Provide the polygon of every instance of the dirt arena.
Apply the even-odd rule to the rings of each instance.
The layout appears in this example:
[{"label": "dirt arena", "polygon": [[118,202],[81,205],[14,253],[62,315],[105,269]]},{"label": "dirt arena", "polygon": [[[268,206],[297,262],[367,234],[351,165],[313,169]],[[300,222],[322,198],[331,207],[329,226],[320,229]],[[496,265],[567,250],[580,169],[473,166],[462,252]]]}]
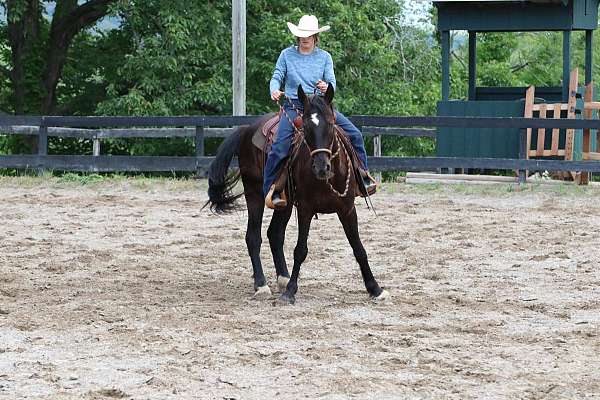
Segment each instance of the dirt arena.
[{"label": "dirt arena", "polygon": [[[312,224],[308,257],[301,273],[296,305],[283,307],[274,300],[252,300],[251,268],[245,245],[245,213],[217,217],[199,209],[205,198],[206,182],[139,179],[102,180],[85,184],[54,178],[0,178],[0,399],[348,399],[575,399],[600,397],[600,188],[534,187],[517,193],[509,187],[452,187],[388,185],[374,199],[378,216],[358,204],[361,233],[376,278],[393,295],[390,301],[376,305],[368,299],[351,250],[335,217],[322,216]],[[264,224],[262,256],[272,290],[276,288]],[[292,220],[285,249],[290,262],[296,235],[296,223]]]}]

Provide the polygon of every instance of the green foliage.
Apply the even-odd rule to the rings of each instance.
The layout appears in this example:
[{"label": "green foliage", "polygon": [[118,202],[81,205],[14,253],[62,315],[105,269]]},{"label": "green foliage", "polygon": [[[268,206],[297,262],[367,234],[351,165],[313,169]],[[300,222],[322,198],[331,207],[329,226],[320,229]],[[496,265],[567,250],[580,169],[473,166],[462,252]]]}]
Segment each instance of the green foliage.
[{"label": "green foliage", "polygon": [[439,91],[435,85],[439,80],[437,47],[431,47],[428,32],[408,26],[403,26],[401,22],[402,11],[401,2],[386,0],[368,1],[344,1],[334,0],[319,2],[300,0],[289,6],[289,2],[256,1],[251,4],[249,12],[256,30],[249,29],[248,47],[249,82],[248,86],[249,110],[258,113],[274,109],[269,97],[268,85],[276,59],[282,49],[293,44],[294,39],[285,26],[285,21],[296,22],[304,13],[319,15],[321,25],[331,25],[331,30],[320,35],[320,47],[330,52],[333,57],[338,88],[335,101],[339,109],[347,114],[411,115],[433,111],[431,89],[435,86],[434,93]]},{"label": "green foliage", "polygon": [[0,155],[3,154],[7,155],[14,154],[25,154],[28,152],[29,148],[23,136],[19,135],[13,135],[1,136],[0,134]]},{"label": "green foliage", "polygon": [[118,78],[115,60],[122,60],[131,50],[131,45],[128,35],[122,30],[114,29],[106,32],[100,31],[84,31],[75,37],[63,70],[63,74],[56,92],[59,99],[59,115],[93,115],[97,109],[98,103],[107,99],[106,88],[111,82],[115,82]]},{"label": "green foliage", "polygon": [[93,174],[84,174],[66,173],[58,177],[58,183],[76,183],[82,185],[86,185],[101,182],[107,179],[105,176],[97,174],[91,173]]},{"label": "green foliage", "polygon": [[116,77],[107,86],[108,99],[98,104],[97,113],[105,115],[170,115],[193,114],[230,114],[231,93],[230,86],[231,67],[230,22],[230,2],[192,2],[181,0],[167,2],[152,0],[141,3],[133,2],[122,3],[117,9],[123,20],[122,30],[130,39],[130,51],[126,53],[116,71]]},{"label": "green foliage", "polygon": [[191,156],[195,155],[195,147],[193,139],[189,138],[180,138],[168,139],[164,138],[156,139],[145,139],[137,138],[135,139],[110,139],[102,141],[102,154],[123,155],[142,155],[171,156]]},{"label": "green foliage", "polygon": [[[321,47],[331,52],[335,62],[339,91],[336,98],[339,108],[349,114],[411,114],[425,107],[432,109],[430,100],[435,97],[422,95],[436,85],[437,50],[427,45],[427,33],[414,28],[406,29],[400,25],[401,6],[397,1],[389,0],[343,2],[338,0],[319,2],[302,0],[294,3],[262,0],[248,3],[247,14],[247,112],[253,115],[273,110],[275,105],[269,99],[268,84],[280,50],[292,44],[294,39],[285,26],[285,21],[297,21],[303,13],[313,13],[321,17],[321,23],[332,25],[332,30],[321,35]],[[132,43],[131,50],[117,69],[118,80],[109,82],[107,89],[109,99],[100,103],[97,110],[99,114],[169,115],[182,114],[231,114],[231,47],[230,2],[218,1],[207,3],[180,1],[171,2],[149,1],[142,3],[124,3],[117,9],[123,20],[123,31],[129,35]],[[415,86],[424,84],[424,89]]]},{"label": "green foliage", "polygon": [[[260,114],[276,109],[269,97],[268,85],[279,51],[295,43],[286,26],[285,21],[296,21],[305,13],[319,15],[321,25],[331,25],[332,29],[320,36],[320,46],[333,55],[338,88],[335,101],[339,109],[347,114],[413,115],[435,113],[435,100],[439,97],[439,48],[431,45],[430,35],[426,31],[401,25],[402,4],[394,0],[350,1],[331,0],[320,2],[301,0],[295,2],[259,0],[247,3],[247,113]],[[124,56],[124,62],[116,69],[117,79],[107,83],[108,99],[99,103],[96,113],[114,115],[158,115],[231,114],[231,47],[230,2],[218,1],[205,4],[180,1],[170,2],[150,1],[143,3],[126,3],[116,8],[124,20],[122,30],[131,40],[130,52]],[[425,151],[431,147],[431,143],[417,139],[400,140],[390,139],[390,143],[397,141],[403,152],[415,148]],[[137,153],[135,146],[143,153],[156,155],[155,141],[126,142],[130,153]],[[218,143],[207,141],[207,154],[215,150]],[[117,148],[111,148],[114,154],[120,153]],[[189,145],[184,151],[194,151]]]},{"label": "green foliage", "polygon": [[[24,89],[27,94],[23,108],[23,114],[39,114],[39,110],[44,93],[41,77],[45,66],[44,57],[46,50],[43,42],[48,39],[49,29],[49,25],[48,21],[42,18],[40,13],[38,23],[39,30],[38,35],[35,40],[27,43],[23,50],[22,61],[24,71],[23,82]],[[2,87],[0,90],[0,110],[7,112],[15,112],[15,99],[11,81],[5,73],[1,75]],[[7,21],[4,20],[0,22],[0,66],[7,68],[12,67],[12,60],[11,49],[8,37],[8,30]],[[23,13],[25,9],[25,1],[15,1],[13,11],[9,16],[9,20],[17,20]]]},{"label": "green foliage", "polygon": [[[532,85],[540,87],[561,86],[563,74],[562,69],[562,32],[520,32],[516,33],[477,33],[477,86],[487,86],[494,87],[511,86],[522,87]],[[454,38],[462,43],[453,52],[451,71],[451,98],[458,99],[463,99],[467,98],[468,62],[468,49],[466,36]],[[571,40],[571,69],[579,67],[580,71],[580,81],[583,82],[585,37],[584,32],[573,32]],[[594,64],[599,58],[600,42],[594,41]]]}]

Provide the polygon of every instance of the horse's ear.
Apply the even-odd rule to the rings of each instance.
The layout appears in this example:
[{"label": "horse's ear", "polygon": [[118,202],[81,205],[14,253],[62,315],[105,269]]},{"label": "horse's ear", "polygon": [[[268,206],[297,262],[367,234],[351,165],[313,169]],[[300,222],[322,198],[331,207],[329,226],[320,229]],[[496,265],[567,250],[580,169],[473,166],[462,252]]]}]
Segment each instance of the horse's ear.
[{"label": "horse's ear", "polygon": [[298,99],[302,102],[304,110],[305,113],[309,113],[309,110],[310,102],[307,95],[305,93],[301,84],[299,84],[297,93],[298,95]]},{"label": "horse's ear", "polygon": [[334,95],[334,88],[332,84],[330,83],[328,83],[328,87],[325,94],[325,100],[328,104],[332,104],[333,99]]}]

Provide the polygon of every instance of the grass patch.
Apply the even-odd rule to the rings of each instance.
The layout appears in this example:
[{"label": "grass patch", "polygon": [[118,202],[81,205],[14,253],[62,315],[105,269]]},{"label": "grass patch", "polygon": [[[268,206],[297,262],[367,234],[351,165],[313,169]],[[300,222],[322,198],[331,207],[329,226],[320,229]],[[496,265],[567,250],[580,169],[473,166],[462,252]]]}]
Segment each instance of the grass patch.
[{"label": "grass patch", "polygon": [[208,187],[208,181],[205,179],[196,179],[192,177],[160,177],[140,175],[130,176],[122,174],[75,173],[63,173],[58,175],[51,172],[46,172],[41,175],[0,176],[0,185],[7,187],[40,188],[91,187],[89,188],[106,187],[122,187],[123,189],[132,188],[138,190],[150,190],[161,187],[161,190],[180,191],[195,190],[206,191]]},{"label": "grass patch", "polygon": [[110,177],[106,177],[95,173],[89,174],[84,174],[66,173],[56,179],[58,183],[75,183],[81,185],[89,185],[87,184],[102,182],[108,179],[108,180],[112,179]]},{"label": "grass patch", "polygon": [[[26,174],[18,176],[0,176],[0,185],[7,187],[43,188],[62,187],[119,187],[145,191],[157,189],[172,191],[206,191],[208,187],[208,179],[197,179],[190,176],[180,177],[158,176],[115,174],[91,173],[59,173],[48,171],[41,175],[33,174]],[[482,185],[458,184],[452,185],[439,183],[425,184],[409,184],[394,182],[383,182],[380,189],[379,193],[391,195],[406,193],[411,193],[425,195],[453,195],[495,197],[515,197],[539,193],[559,197],[596,197],[600,195],[600,186],[581,186],[570,184],[547,185],[543,184],[529,184],[521,186],[512,184]],[[241,183],[236,187],[235,192],[243,192]],[[372,199],[376,202],[377,196]]]}]

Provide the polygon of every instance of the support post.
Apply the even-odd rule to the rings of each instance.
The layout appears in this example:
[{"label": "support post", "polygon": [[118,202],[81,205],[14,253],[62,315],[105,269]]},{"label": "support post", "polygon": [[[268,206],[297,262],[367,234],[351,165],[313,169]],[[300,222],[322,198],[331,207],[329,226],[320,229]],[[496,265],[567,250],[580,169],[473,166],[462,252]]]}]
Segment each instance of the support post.
[{"label": "support post", "polygon": [[[594,102],[593,89],[593,49],[592,45],[593,41],[593,30],[586,30],[585,51],[585,91],[584,102]],[[583,153],[587,153],[591,152],[591,129],[583,129]],[[581,172],[581,185],[587,185],[592,178],[592,172]],[[589,119],[593,118],[593,110],[586,110],[584,113],[584,118]]]},{"label": "support post", "polygon": [[101,146],[100,141],[97,137],[93,139],[93,156],[100,156],[101,150]]},{"label": "support post", "polygon": [[[38,156],[43,156],[40,159],[40,163],[41,164],[41,159],[48,154],[48,128],[45,122],[45,120],[42,116],[42,121],[38,131]],[[38,175],[42,175],[44,172],[44,165],[39,165],[38,163],[38,170],[37,168]]]},{"label": "support post", "polygon": [[474,31],[469,31],[469,83],[468,100],[476,100],[476,46],[476,37],[477,33]]},{"label": "support post", "polygon": [[204,142],[205,134],[203,126],[196,126],[195,139],[195,152],[197,160],[196,163],[196,174],[198,178],[204,175],[204,172],[200,166],[198,158],[204,157],[205,153],[204,146]]},{"label": "support post", "polygon": [[449,101],[450,89],[450,31],[442,31],[441,34],[442,56],[442,101]]},{"label": "support post", "polygon": [[[442,31],[441,34],[442,60],[442,101],[448,101],[450,94],[450,31]],[[452,173],[455,171],[452,169],[442,168],[441,171],[443,173]]]},{"label": "support post", "polygon": [[[519,159],[523,160],[527,159],[527,129],[520,129],[519,153]],[[523,185],[526,183],[527,173],[528,172],[524,169],[517,170],[518,176],[518,181],[519,185]]]},{"label": "support post", "polygon": [[[381,141],[382,137],[381,135],[376,135],[374,136],[373,137],[373,153],[374,157],[381,157],[382,153],[381,149],[382,145]],[[375,175],[376,180],[379,182],[383,181],[382,180],[382,176],[381,172],[377,172]]]},{"label": "support post", "polygon": [[233,115],[246,115],[246,0],[232,0],[232,63],[233,85]]},{"label": "support post", "polygon": [[[584,101],[589,102],[594,101],[593,90],[593,50],[592,46],[593,40],[593,30],[586,30],[585,59],[585,86],[586,88]],[[583,134],[583,153],[591,151],[591,129],[584,129]],[[581,184],[587,185],[592,179],[593,174],[590,172],[581,172]],[[593,119],[593,111],[590,110],[584,113],[584,118],[589,119]]]},{"label": "support post", "polygon": [[562,99],[564,103],[568,103],[569,94],[570,72],[570,47],[571,31],[563,31],[563,71],[562,94]]},{"label": "support post", "polygon": [[593,30],[586,30],[586,34],[585,57],[585,85],[588,85],[592,81],[593,71],[592,72],[593,66],[593,50],[592,46],[593,38]]}]

